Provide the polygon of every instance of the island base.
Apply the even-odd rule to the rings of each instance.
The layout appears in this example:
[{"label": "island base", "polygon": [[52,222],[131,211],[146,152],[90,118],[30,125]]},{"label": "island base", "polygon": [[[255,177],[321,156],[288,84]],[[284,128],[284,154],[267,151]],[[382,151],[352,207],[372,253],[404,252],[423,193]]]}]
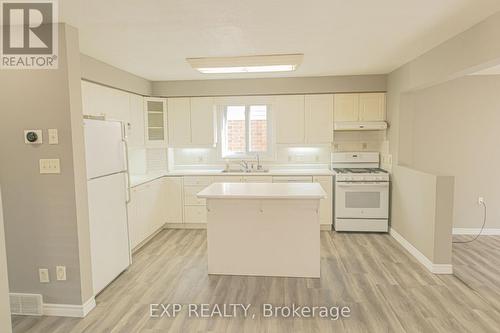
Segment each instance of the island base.
[{"label": "island base", "polygon": [[208,274],[266,276],[300,277],[320,278],[320,243],[319,200],[297,200],[275,199],[269,200],[247,199],[207,199],[208,215],[207,235],[208,243]]}]

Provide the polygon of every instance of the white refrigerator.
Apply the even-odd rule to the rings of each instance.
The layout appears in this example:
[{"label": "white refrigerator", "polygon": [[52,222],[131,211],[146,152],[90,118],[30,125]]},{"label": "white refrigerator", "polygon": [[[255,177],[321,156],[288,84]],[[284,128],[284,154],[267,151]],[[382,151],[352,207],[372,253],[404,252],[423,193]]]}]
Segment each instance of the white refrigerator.
[{"label": "white refrigerator", "polygon": [[90,224],[90,238],[93,282],[94,294],[96,295],[101,291],[128,267],[131,263],[131,252],[129,238],[127,215],[128,185],[128,174],[126,156],[126,142],[124,138],[124,130],[121,122],[90,119],[84,119],[84,126],[88,191],[89,218]]}]

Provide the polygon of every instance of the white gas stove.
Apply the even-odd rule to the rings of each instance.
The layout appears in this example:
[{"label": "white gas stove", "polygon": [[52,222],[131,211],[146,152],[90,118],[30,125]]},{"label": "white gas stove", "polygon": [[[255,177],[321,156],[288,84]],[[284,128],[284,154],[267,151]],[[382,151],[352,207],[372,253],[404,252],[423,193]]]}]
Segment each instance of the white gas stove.
[{"label": "white gas stove", "polygon": [[335,209],[334,213],[335,219],[335,231],[341,231],[380,232],[388,232],[389,198],[389,175],[386,171],[379,168],[379,152],[342,152],[332,154],[332,168],[335,172]]}]

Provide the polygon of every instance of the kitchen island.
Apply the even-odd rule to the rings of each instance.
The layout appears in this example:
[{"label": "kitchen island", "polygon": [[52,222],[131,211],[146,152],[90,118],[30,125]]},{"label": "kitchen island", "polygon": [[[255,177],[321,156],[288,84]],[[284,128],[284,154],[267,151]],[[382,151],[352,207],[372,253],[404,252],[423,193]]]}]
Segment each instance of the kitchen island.
[{"label": "kitchen island", "polygon": [[197,197],[207,199],[207,208],[208,274],[271,276],[296,277],[320,277],[320,233],[319,210],[320,200],[327,196],[320,184],[314,183],[215,183],[198,192]]}]

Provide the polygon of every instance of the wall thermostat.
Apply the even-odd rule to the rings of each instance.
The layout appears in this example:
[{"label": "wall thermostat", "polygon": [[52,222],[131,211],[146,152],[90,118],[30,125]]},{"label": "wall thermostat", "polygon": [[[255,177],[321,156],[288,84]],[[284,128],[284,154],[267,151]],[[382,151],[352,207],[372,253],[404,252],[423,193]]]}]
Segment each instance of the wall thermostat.
[{"label": "wall thermostat", "polygon": [[42,130],[25,130],[24,133],[25,144],[42,144]]}]

